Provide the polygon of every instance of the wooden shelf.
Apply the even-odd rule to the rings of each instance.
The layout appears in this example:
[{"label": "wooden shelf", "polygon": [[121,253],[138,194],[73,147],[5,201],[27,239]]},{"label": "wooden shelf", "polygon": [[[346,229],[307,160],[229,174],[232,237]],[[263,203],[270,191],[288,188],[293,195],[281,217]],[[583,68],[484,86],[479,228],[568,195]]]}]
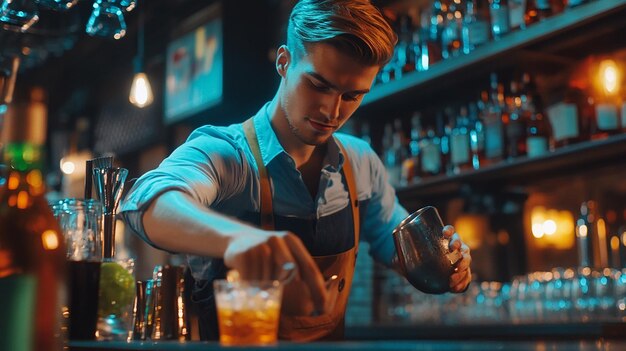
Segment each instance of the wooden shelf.
[{"label": "wooden shelf", "polygon": [[368,111],[385,109],[397,102],[410,100],[412,96],[416,96],[420,91],[432,93],[432,89],[439,89],[444,88],[437,83],[441,78],[451,76],[459,76],[473,71],[480,65],[484,65],[513,54],[519,50],[526,49],[536,44],[543,44],[560,35],[574,32],[593,24],[602,25],[603,21],[621,14],[626,14],[626,0],[597,0],[590,3],[577,7],[538,23],[534,24],[523,30],[519,30],[508,34],[499,40],[488,43],[469,54],[451,58],[433,65],[429,70],[422,72],[411,72],[400,79],[376,86],[365,96],[359,111],[360,115],[367,114]]},{"label": "wooden shelf", "polygon": [[618,134],[605,139],[585,142],[561,148],[542,156],[534,158],[522,157],[511,160],[507,160],[475,170],[471,170],[452,175],[443,175],[425,179],[416,184],[396,189],[400,200],[419,197],[455,193],[465,184],[480,185],[496,185],[499,181],[508,184],[524,184],[560,174],[568,174],[568,172],[610,164],[626,163],[626,134]]}]

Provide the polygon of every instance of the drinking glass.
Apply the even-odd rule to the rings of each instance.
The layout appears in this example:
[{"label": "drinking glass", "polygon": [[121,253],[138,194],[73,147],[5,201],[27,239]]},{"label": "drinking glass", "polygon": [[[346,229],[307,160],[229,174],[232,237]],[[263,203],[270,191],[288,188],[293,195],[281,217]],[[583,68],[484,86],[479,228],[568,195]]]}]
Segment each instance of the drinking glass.
[{"label": "drinking glass", "polygon": [[0,24],[6,29],[24,32],[28,30],[33,24],[37,22],[39,18],[37,6],[33,0],[3,0],[0,6]]},{"label": "drinking glass", "polygon": [[279,281],[240,281],[215,280],[214,285],[220,335],[220,343],[227,346],[236,345],[264,345],[273,344],[277,341],[279,318],[283,287]]},{"label": "drinking glass", "polygon": [[97,36],[118,39],[122,38],[126,33],[126,24],[122,10],[117,6],[108,2],[94,2],[93,7],[94,8],[86,26],[86,33],[92,36]]},{"label": "drinking glass", "polygon": [[135,263],[134,259],[130,258],[121,259],[117,258],[106,258],[102,260],[99,287],[97,339],[104,340],[129,341],[132,337],[133,304],[135,299],[135,284],[134,269]]},{"label": "drinking glass", "polygon": [[68,275],[69,301],[68,305],[69,321],[69,338],[73,340],[94,340],[96,333],[98,297],[101,264],[100,235],[102,209],[100,203],[94,200],[71,199],[61,200],[50,205],[65,239],[67,249],[66,254],[68,261]]}]

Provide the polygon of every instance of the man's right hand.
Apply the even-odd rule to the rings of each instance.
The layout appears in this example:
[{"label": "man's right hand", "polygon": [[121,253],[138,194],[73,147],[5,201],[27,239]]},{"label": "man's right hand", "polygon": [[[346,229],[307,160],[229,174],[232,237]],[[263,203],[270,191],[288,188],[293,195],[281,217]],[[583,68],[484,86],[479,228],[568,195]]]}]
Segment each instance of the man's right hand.
[{"label": "man's right hand", "polygon": [[284,279],[286,272],[283,268],[291,264],[295,265],[296,280],[301,280],[309,289],[311,298],[317,311],[324,312],[324,307],[327,296],[323,277],[313,259],[299,238],[292,233],[282,231],[264,231],[259,229],[250,234],[232,236],[223,256],[226,266],[239,272],[241,278],[245,280],[265,280]]}]

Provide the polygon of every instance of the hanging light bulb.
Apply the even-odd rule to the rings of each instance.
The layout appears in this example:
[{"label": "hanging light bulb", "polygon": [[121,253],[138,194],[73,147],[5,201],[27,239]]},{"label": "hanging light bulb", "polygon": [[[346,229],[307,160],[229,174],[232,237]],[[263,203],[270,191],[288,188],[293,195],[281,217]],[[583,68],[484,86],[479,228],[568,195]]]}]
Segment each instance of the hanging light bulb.
[{"label": "hanging light bulb", "polygon": [[145,107],[149,105],[153,102],[153,95],[150,83],[146,74],[142,72],[137,72],[134,76],[129,97],[129,101],[133,104],[140,108]]},{"label": "hanging light bulb", "polygon": [[139,13],[138,26],[138,52],[134,63],[135,69],[135,73],[131,87],[129,98],[129,101],[134,105],[140,108],[150,105],[153,101],[153,95],[150,83],[148,77],[144,71],[143,67],[144,51],[144,27],[143,10]]}]

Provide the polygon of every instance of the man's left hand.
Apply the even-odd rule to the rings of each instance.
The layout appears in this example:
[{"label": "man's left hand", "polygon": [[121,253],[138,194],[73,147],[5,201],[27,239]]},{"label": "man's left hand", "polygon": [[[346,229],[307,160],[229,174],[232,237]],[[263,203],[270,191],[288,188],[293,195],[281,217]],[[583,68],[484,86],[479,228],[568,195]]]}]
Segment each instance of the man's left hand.
[{"label": "man's left hand", "polygon": [[456,293],[464,292],[467,288],[472,278],[470,266],[472,260],[469,247],[464,243],[462,241],[458,233],[455,232],[455,227],[448,225],[443,228],[443,235],[449,239],[449,247],[450,251],[460,250],[462,257],[460,261],[456,264],[456,268],[453,274],[451,275],[449,284],[451,292]]}]

